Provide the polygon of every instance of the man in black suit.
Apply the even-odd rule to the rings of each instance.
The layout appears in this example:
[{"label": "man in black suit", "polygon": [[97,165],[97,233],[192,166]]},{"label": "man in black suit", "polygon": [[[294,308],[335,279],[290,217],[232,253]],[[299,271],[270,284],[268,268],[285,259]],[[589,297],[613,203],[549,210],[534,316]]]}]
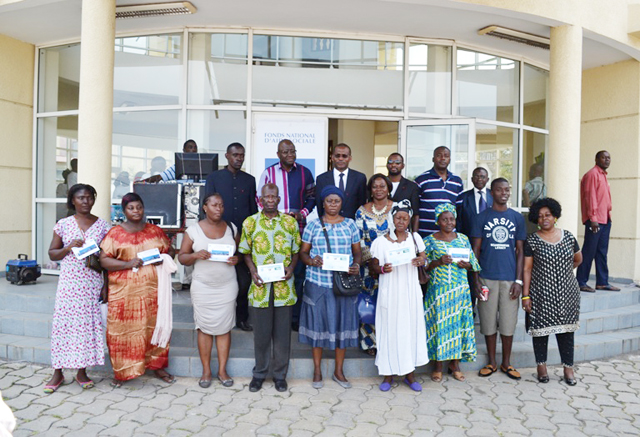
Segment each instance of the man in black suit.
[{"label": "man in black suit", "polygon": [[477,167],[472,174],[472,181],[474,188],[463,192],[459,194],[457,213],[458,219],[456,225],[457,231],[468,236],[469,236],[476,218],[484,210],[493,206],[493,200],[490,191],[485,188],[489,179],[487,170],[482,167]]},{"label": "man in black suit", "polygon": [[405,166],[403,156],[399,153],[393,153],[388,157],[387,164],[388,176],[392,183],[393,188],[391,193],[391,197],[394,202],[399,202],[406,199],[411,202],[413,213],[411,226],[413,231],[417,232],[419,224],[420,189],[416,183],[403,177],[402,172]]},{"label": "man in black suit", "polygon": [[[328,171],[318,176],[316,180],[316,198],[319,199],[319,195],[324,187],[334,185],[339,188],[345,193],[345,197],[340,214],[344,217],[354,219],[357,209],[367,202],[367,192],[366,188],[367,180],[365,174],[349,168],[349,164],[352,158],[350,148],[347,144],[341,143],[334,147],[331,158],[333,165],[333,170]],[[316,207],[320,218],[323,214],[323,205],[319,202]]]}]

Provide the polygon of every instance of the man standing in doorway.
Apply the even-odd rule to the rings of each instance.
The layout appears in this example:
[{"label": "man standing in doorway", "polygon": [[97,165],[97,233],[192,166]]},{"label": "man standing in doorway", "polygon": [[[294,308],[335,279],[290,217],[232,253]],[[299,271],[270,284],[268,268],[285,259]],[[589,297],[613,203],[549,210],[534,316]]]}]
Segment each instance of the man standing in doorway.
[{"label": "man standing in doorway", "polygon": [[[519,380],[522,376],[509,364],[519,305],[518,299],[522,293],[524,258],[523,248],[526,237],[525,221],[522,215],[507,206],[510,195],[509,182],[503,178],[496,178],[490,186],[494,205],[478,215],[471,233],[473,249],[482,269],[480,273],[480,283],[474,285],[478,301],[477,306],[480,318],[481,332],[485,337],[489,363],[478,372],[481,377],[489,376],[497,371],[496,352],[497,332],[500,331],[502,346],[502,361],[500,370],[512,379]],[[481,285],[488,287],[489,293],[486,301],[481,298]]]},{"label": "man standing in doorway", "polygon": [[[252,392],[259,391],[270,369],[272,354],[273,358],[272,372],[276,390],[283,393],[287,389],[286,377],[289,363],[290,351],[292,306],[297,302],[292,276],[297,263],[301,240],[297,222],[293,217],[279,212],[277,207],[281,200],[276,184],[268,183],[261,188],[260,200],[263,210],[247,218],[243,224],[239,252],[243,254],[253,279],[249,294],[249,301],[252,321],[254,325],[254,339],[255,365],[253,369],[253,377],[248,388]],[[280,263],[284,265],[285,276],[282,280],[268,283],[264,283],[258,271],[259,266]]]},{"label": "man standing in doorway", "polygon": [[[355,219],[355,214],[358,208],[367,202],[367,195],[366,190],[367,180],[365,174],[349,168],[349,164],[352,160],[351,149],[347,144],[341,143],[334,147],[331,158],[333,165],[333,170],[328,171],[318,176],[316,181],[315,196],[317,198],[324,187],[334,185],[342,191],[345,199],[343,203],[340,215],[348,218]],[[323,214],[323,206],[321,201],[317,205],[317,213],[320,218]]]},{"label": "man standing in doorway", "polygon": [[[142,182],[148,182],[153,183],[162,181],[166,182],[176,180],[176,175],[175,173],[176,169],[174,164],[159,174],[155,175],[143,180]],[[195,141],[189,138],[183,145],[183,153],[198,153],[198,149],[197,145]]]},{"label": "man standing in doorway", "polygon": [[[279,142],[277,152],[279,162],[266,168],[258,181],[258,192],[261,192],[263,186],[269,183],[273,183],[278,187],[280,195],[278,210],[283,213],[293,216],[298,221],[300,234],[302,234],[306,225],[306,218],[312,211],[315,206],[315,183],[311,170],[296,162],[296,147],[290,139],[284,139]],[[303,285],[307,267],[302,263],[298,263],[294,276],[295,276],[295,288],[298,299],[302,301]],[[297,331],[300,306],[293,318],[292,329]]]},{"label": "man standing in doorway", "polygon": [[[224,203],[223,219],[234,224],[240,230],[245,219],[258,211],[255,200],[256,196],[256,185],[254,177],[241,170],[245,157],[245,147],[239,143],[232,143],[227,148],[225,156],[229,164],[222,169],[212,173],[206,178],[205,197],[216,192],[221,195]],[[236,310],[236,326],[245,331],[249,331],[253,329],[248,323],[248,292],[251,282],[251,275],[246,263],[237,263],[236,271],[239,288]]]},{"label": "man standing in doorway", "polygon": [[416,183],[420,189],[420,204],[419,233],[423,238],[438,231],[439,229],[435,222],[435,209],[437,205],[448,202],[456,205],[459,195],[463,189],[463,184],[461,178],[447,170],[451,160],[451,156],[450,149],[445,146],[440,146],[434,150],[432,160],[434,164],[433,168],[427,171],[416,178]]},{"label": "man standing in doorway", "polygon": [[405,166],[403,156],[399,153],[392,153],[388,158],[386,166],[388,171],[388,176],[392,183],[391,199],[395,202],[399,202],[403,200],[410,200],[413,213],[411,225],[413,231],[417,232],[419,228],[420,202],[420,189],[416,183],[403,177],[402,172]]},{"label": "man standing in doorway", "polygon": [[[597,153],[595,159],[595,166],[584,175],[581,181],[581,200],[582,220],[585,226],[585,232],[584,243],[582,248],[583,260],[577,271],[577,278],[581,291],[592,292],[599,290],[620,291],[620,289],[609,284],[607,257],[611,225],[611,216],[612,204],[609,184],[607,178],[607,170],[612,162],[609,152],[602,150]],[[587,284],[594,257],[596,266],[596,289],[590,288]]]}]

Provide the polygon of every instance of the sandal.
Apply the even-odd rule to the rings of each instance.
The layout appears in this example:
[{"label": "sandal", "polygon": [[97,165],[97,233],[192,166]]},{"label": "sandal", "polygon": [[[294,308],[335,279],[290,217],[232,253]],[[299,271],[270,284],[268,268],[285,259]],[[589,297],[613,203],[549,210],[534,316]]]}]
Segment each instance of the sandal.
[{"label": "sandal", "polygon": [[49,384],[45,385],[44,390],[43,388],[44,393],[49,394],[53,393],[62,385],[64,381],[64,377],[61,379],[57,385]]},{"label": "sandal", "polygon": [[83,382],[79,380],[77,376],[75,378],[76,381],[84,391],[84,389],[89,389],[94,387],[94,381],[90,380]]},{"label": "sandal", "polygon": [[369,355],[369,356],[374,357],[376,356],[377,352],[376,348],[371,348],[364,351],[364,352]]},{"label": "sandal", "polygon": [[497,371],[497,367],[492,366],[489,364],[479,370],[478,375],[481,377],[487,377],[491,375]]},{"label": "sandal", "polygon": [[585,285],[580,287],[580,291],[587,292],[595,293],[596,290],[593,288],[587,285]]},{"label": "sandal", "polygon": [[501,372],[505,373],[509,378],[516,380],[520,380],[521,376],[519,372],[512,366],[510,366],[506,369],[501,366],[500,367]]},{"label": "sandal", "polygon": [[122,387],[124,381],[120,380],[114,378],[110,383],[111,386],[117,389]]},{"label": "sandal", "polygon": [[616,291],[621,291],[621,289],[617,287],[610,285],[607,285],[603,286],[596,286],[596,290]]},{"label": "sandal", "polygon": [[165,371],[161,371],[164,373],[162,374],[158,373],[158,370],[154,372],[156,378],[160,379],[165,382],[165,383],[170,384],[174,383],[176,380],[174,376]]},{"label": "sandal", "polygon": [[449,367],[448,370],[448,374],[452,375],[454,379],[455,379],[461,382],[464,382],[466,379],[463,373],[459,370],[454,370]]},{"label": "sandal", "polygon": [[438,383],[442,381],[442,372],[438,372],[434,371],[431,375],[431,380],[434,382]]}]

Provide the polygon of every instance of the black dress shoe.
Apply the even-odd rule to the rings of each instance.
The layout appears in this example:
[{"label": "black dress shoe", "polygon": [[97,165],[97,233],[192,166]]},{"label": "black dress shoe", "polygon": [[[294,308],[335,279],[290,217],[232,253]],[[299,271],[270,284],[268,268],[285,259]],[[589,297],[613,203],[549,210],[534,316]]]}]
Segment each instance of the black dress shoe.
[{"label": "black dress shoe", "polygon": [[287,391],[288,387],[287,381],[283,379],[279,380],[274,378],[273,380],[275,384],[275,389],[279,392],[283,392]]},{"label": "black dress shoe", "polygon": [[265,379],[260,379],[253,377],[249,385],[249,388],[250,392],[255,392],[259,391],[262,387],[264,380]]},{"label": "black dress shoe", "polygon": [[245,321],[238,321],[236,325],[238,328],[244,331],[253,331],[253,327]]},{"label": "black dress shoe", "polygon": [[575,386],[577,383],[576,379],[570,378],[565,377],[564,379],[567,385],[571,386]]},{"label": "black dress shoe", "polygon": [[291,327],[292,330],[296,332],[300,331],[299,330],[299,323],[297,322],[292,322]]},{"label": "black dress shoe", "polygon": [[192,284],[182,284],[182,285],[181,289],[184,290],[190,290],[190,285]]}]

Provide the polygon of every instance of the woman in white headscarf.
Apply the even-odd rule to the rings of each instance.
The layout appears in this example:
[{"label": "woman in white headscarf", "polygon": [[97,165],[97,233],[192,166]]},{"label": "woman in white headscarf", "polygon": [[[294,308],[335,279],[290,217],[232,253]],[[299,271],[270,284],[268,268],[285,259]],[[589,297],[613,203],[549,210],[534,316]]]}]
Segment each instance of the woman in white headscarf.
[{"label": "woman in white headscarf", "polygon": [[422,290],[419,282],[418,267],[425,265],[424,244],[418,233],[411,233],[410,226],[412,211],[411,204],[407,199],[394,204],[391,210],[392,225],[390,233],[375,240],[371,247],[371,257],[370,268],[379,275],[378,292],[375,321],[378,351],[376,357],[376,363],[380,375],[385,377],[379,388],[383,391],[390,390],[394,375],[406,375],[403,380],[413,391],[422,391],[422,386],[415,380],[414,373],[415,368],[426,364],[428,359]]}]

